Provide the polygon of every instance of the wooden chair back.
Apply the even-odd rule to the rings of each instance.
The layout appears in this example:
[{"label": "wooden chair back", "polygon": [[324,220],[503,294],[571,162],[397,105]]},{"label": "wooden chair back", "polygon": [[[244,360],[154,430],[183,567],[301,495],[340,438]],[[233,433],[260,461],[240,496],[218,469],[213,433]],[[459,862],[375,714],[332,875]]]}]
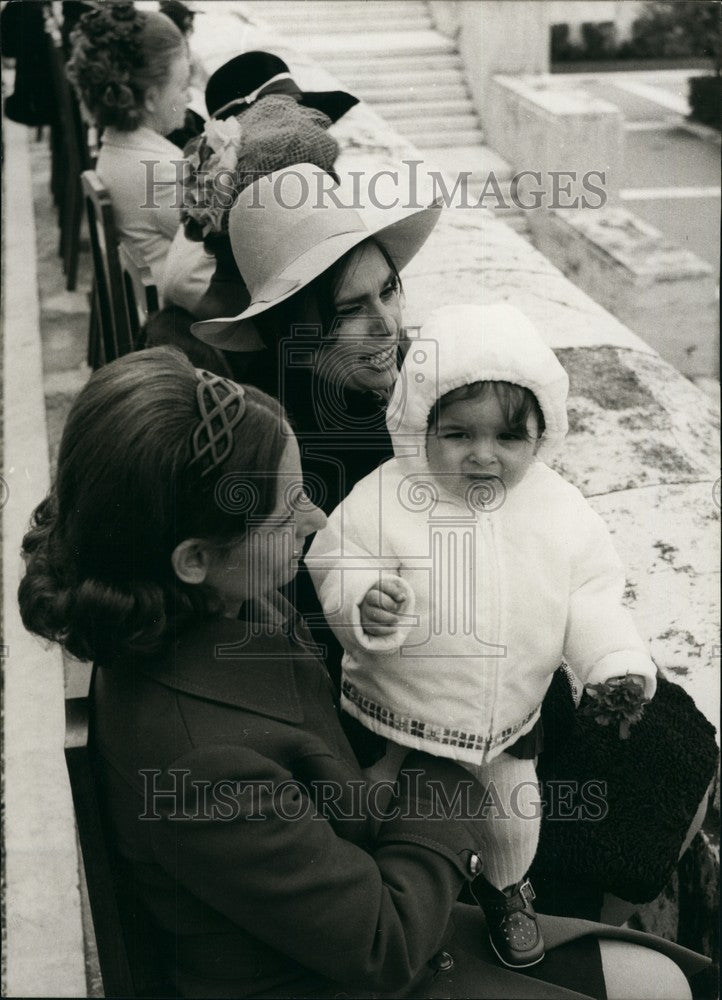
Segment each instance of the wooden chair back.
[{"label": "wooden chair back", "polygon": [[98,796],[98,789],[92,751],[89,745],[89,698],[72,698],[65,701],[66,716],[65,756],[75,811],[77,830],[93,924],[99,965],[105,997],[164,997],[176,995],[166,978],[152,943],[156,935],[150,916],[134,894],[134,880],[128,864],[122,862],[109,837]]},{"label": "wooden chair back", "polygon": [[95,172],[89,169],[80,175],[88,223],[94,274],[94,300],[89,339],[88,360],[94,369],[134,350],[134,343],[129,321],[124,281],[120,263],[119,244],[110,196]]},{"label": "wooden chair back", "polygon": [[159,311],[159,301],[158,292],[149,268],[130,244],[122,240],[119,244],[119,257],[124,289],[129,326],[132,339],[136,349],[142,347],[145,334],[145,326],[150,315]]},{"label": "wooden chair back", "polygon": [[105,835],[88,746],[88,698],[66,699],[66,723],[65,756],[75,810],[77,828],[95,934],[98,957],[106,997],[134,997],[136,993],[125,944],[125,939],[116,897],[114,877],[110,858],[106,849]]}]

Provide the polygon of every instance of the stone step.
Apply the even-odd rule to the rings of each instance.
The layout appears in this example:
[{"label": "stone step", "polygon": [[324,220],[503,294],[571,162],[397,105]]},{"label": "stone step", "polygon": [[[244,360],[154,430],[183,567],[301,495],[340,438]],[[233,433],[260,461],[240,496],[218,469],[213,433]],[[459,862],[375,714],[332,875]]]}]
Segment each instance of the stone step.
[{"label": "stone step", "polygon": [[477,128],[455,132],[444,133],[438,132],[416,132],[412,134],[404,133],[417,147],[425,149],[435,147],[440,147],[482,144],[483,138],[481,130]]},{"label": "stone step", "polygon": [[405,109],[407,115],[393,120],[393,127],[406,136],[419,133],[425,133],[435,131],[439,133],[473,131],[479,129],[479,124],[477,116],[469,111],[468,113],[450,116],[438,115],[434,114],[425,116],[416,114],[414,105],[409,104]]},{"label": "stone step", "polygon": [[470,174],[469,185],[481,193],[492,172],[503,192],[508,189],[509,181],[513,174],[511,166],[493,150],[487,146],[476,143],[472,146],[449,146],[441,148],[425,147],[428,163],[454,178],[462,174]]},{"label": "stone step", "polygon": [[304,38],[304,45],[316,35],[354,33],[363,38],[369,32],[382,34],[388,31],[400,32],[406,31],[422,32],[432,27],[430,19],[413,17],[355,18],[350,16],[335,18],[320,15],[316,18],[311,14],[302,19],[295,17],[281,17],[264,12],[264,19],[283,35]]},{"label": "stone step", "polygon": [[340,78],[351,75],[366,78],[375,77],[378,72],[394,71],[398,72],[413,71],[423,69],[432,72],[439,70],[456,69],[463,71],[463,63],[460,56],[454,53],[437,53],[417,55],[409,54],[405,57],[387,57],[382,53],[376,54],[373,62],[359,58],[350,52],[346,57],[336,58],[330,55],[324,59],[324,68]]},{"label": "stone step", "polygon": [[373,108],[379,115],[395,125],[397,120],[404,119],[411,115],[446,115],[450,116],[465,115],[473,112],[473,106],[469,98],[453,100],[437,100],[423,101],[417,100],[407,103],[373,102]]},{"label": "stone step", "polygon": [[384,86],[373,87],[368,85],[354,89],[354,94],[373,105],[385,103],[408,104],[416,101],[427,102],[431,101],[464,100],[469,97],[465,86],[459,83],[454,85],[449,84],[436,87],[432,84],[413,86],[401,86],[391,90]]},{"label": "stone step", "polygon": [[306,52],[323,58],[324,66],[329,54],[339,61],[348,53],[369,62],[380,54],[387,59],[393,59],[397,57],[408,58],[411,54],[417,57],[442,53],[456,54],[455,42],[433,31],[394,31],[365,34],[330,36],[314,35],[306,37],[308,26],[306,25],[303,34],[303,47]]},{"label": "stone step", "polygon": [[[404,13],[417,16],[428,15],[428,9],[424,0],[402,0],[396,3],[385,0],[361,0],[357,2],[350,0],[338,3],[327,0],[304,0],[302,6],[304,14],[337,17],[348,15],[357,17],[372,16],[376,17],[388,15],[399,16]],[[276,2],[272,0],[263,0],[263,2],[250,4],[254,9],[267,15],[276,15],[299,19],[297,12],[299,5],[283,0]]]},{"label": "stone step", "polygon": [[418,65],[414,70],[405,70],[399,71],[395,68],[378,67],[375,73],[361,74],[344,73],[341,79],[350,86],[363,87],[382,87],[395,89],[402,86],[431,85],[456,85],[464,83],[461,71],[455,68],[435,70],[428,73],[424,67],[420,69]]}]

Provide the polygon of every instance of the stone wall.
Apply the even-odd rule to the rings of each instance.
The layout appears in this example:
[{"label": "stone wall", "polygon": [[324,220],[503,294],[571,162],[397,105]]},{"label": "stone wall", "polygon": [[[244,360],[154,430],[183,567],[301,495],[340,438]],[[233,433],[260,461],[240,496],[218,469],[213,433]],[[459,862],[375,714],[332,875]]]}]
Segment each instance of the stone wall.
[{"label": "stone wall", "polygon": [[712,267],[687,250],[675,245],[619,204],[619,193],[624,153],[623,115],[615,105],[589,96],[583,87],[570,86],[566,77],[496,75],[491,79],[484,139],[507,160],[520,180],[517,190],[518,203],[529,206],[529,226],[535,245],[575,283],[644,339],[682,373],[690,377],[717,377],[719,361],[717,278]]},{"label": "stone wall", "polygon": [[[486,140],[493,149],[509,161],[515,172],[535,171],[541,174],[541,183],[536,179],[535,184],[548,192],[542,207],[567,209],[577,206],[593,208],[618,202],[624,147],[623,118],[619,109],[607,101],[589,96],[583,89],[566,86],[553,76],[496,74],[491,78],[484,122]],[[565,184],[559,184],[556,195],[552,187],[553,172],[560,172]],[[524,204],[532,204],[526,197]]]},{"label": "stone wall", "polygon": [[489,89],[491,77],[497,73],[545,73],[549,71],[549,22],[545,3],[530,3],[525,0],[431,0],[429,5],[437,30],[456,40],[463,61],[467,81],[477,112],[484,128],[489,108]]},{"label": "stone wall", "polygon": [[719,327],[716,276],[712,267],[689,251],[673,244],[655,229],[620,206],[593,211],[558,210],[535,214],[531,227],[535,245],[583,290],[628,325],[680,372],[691,378],[702,376],[719,378]]}]

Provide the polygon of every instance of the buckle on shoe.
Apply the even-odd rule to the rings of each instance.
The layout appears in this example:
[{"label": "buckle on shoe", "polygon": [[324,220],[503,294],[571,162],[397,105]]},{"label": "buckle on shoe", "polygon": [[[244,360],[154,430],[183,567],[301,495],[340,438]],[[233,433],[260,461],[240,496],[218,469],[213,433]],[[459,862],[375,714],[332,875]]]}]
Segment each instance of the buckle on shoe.
[{"label": "buckle on shoe", "polygon": [[523,898],[529,903],[530,903],[537,897],[529,879],[525,879],[521,885],[519,891]]}]

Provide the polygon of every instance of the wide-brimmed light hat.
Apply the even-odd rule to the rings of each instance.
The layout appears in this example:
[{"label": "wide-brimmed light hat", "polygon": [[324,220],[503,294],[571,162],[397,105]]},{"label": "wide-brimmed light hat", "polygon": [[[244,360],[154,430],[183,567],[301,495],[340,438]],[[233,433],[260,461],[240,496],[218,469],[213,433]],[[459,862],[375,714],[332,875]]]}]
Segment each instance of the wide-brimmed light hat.
[{"label": "wide-brimmed light hat", "polygon": [[228,231],[234,258],[250,294],[251,303],[240,315],[193,323],[192,332],[202,341],[220,349],[240,351],[251,350],[258,342],[251,319],[282,302],[306,286],[344,256],[350,250],[372,237],[385,249],[399,272],[409,263],[424,244],[439,219],[441,201],[424,208],[396,213],[393,221],[387,222],[381,214],[341,206],[330,175],[311,164],[302,163],[266,175],[244,189],[229,212]]},{"label": "wide-brimmed light hat", "polygon": [[357,98],[344,91],[303,91],[292,78],[287,63],[277,55],[263,51],[252,51],[240,54],[218,68],[209,79],[204,93],[209,116],[223,118],[241,113],[262,97],[278,93],[291,95],[302,105],[322,111],[334,123],[359,102]]}]

